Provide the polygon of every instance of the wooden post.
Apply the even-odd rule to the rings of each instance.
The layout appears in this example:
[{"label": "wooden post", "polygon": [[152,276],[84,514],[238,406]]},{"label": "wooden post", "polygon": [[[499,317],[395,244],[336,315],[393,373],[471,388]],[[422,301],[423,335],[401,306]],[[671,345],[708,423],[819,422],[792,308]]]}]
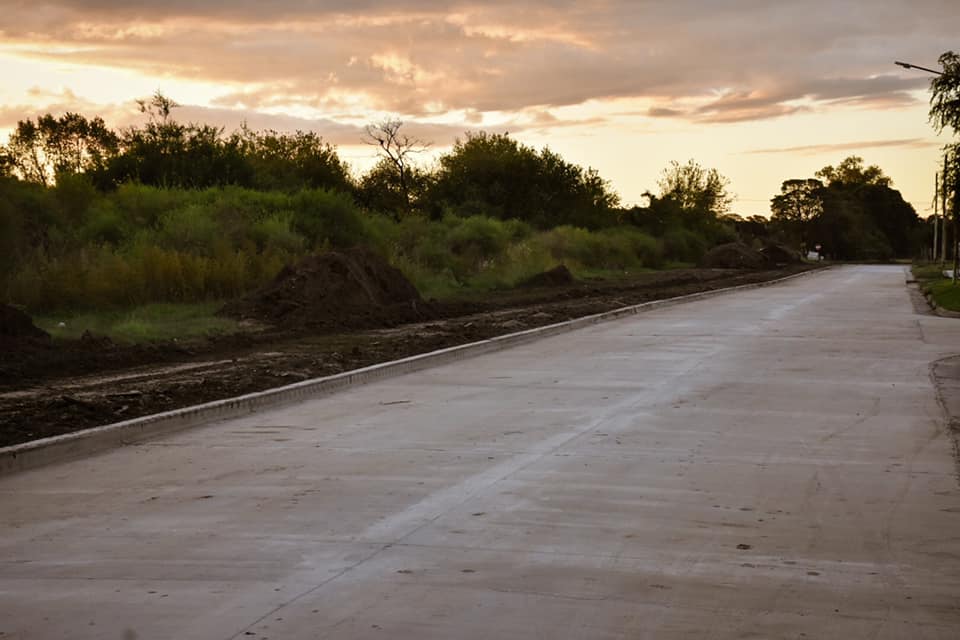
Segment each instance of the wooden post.
[{"label": "wooden post", "polygon": [[[951,206],[953,221],[953,235],[952,242],[954,251],[953,268],[953,283],[955,287],[958,280],[958,270],[960,270],[960,251],[958,251],[958,239],[960,239],[960,215],[958,215],[958,208],[960,208],[960,186],[957,173],[957,168],[956,147],[954,147],[954,173],[950,180],[946,177],[950,175],[947,170],[947,155],[945,155],[944,188],[945,195],[947,190],[947,184],[952,188]],[[944,211],[946,213],[946,196],[944,195]]]},{"label": "wooden post", "polygon": [[947,155],[945,152],[944,161],[944,168],[941,177],[941,214],[943,218],[941,226],[941,248],[940,255],[941,265],[945,265],[947,244],[946,222],[947,210],[947,199],[946,195],[947,183]]},{"label": "wooden post", "polygon": [[934,196],[933,231],[932,262],[936,263],[938,255],[938,209],[939,175],[935,173],[935,192]]}]

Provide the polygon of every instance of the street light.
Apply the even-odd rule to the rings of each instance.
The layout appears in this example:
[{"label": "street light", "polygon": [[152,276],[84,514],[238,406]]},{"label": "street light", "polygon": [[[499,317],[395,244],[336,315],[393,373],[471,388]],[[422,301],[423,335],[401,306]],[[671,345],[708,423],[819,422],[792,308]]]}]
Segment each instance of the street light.
[{"label": "street light", "polygon": [[926,71],[938,75],[942,75],[943,72],[932,69],[926,67],[920,66],[905,62],[899,61],[895,61],[893,63],[906,69],[916,69]]},{"label": "street light", "polygon": [[[944,155],[943,185],[941,185],[942,201],[942,211],[943,221],[941,224],[941,239],[943,250],[940,256],[942,264],[945,258],[946,236],[946,228],[945,230],[947,197],[946,193],[947,165],[947,154]],[[960,222],[954,214],[954,266],[952,275],[954,285],[956,285],[958,280],[958,271],[960,271],[960,244],[957,237],[960,236]],[[941,71],[901,61],[894,61],[895,64],[906,69],[915,69],[925,71],[937,75],[944,75]],[[934,213],[934,241],[936,244],[936,213]],[[934,258],[936,255],[936,247],[934,247]],[[936,192],[934,197],[936,200]]]}]

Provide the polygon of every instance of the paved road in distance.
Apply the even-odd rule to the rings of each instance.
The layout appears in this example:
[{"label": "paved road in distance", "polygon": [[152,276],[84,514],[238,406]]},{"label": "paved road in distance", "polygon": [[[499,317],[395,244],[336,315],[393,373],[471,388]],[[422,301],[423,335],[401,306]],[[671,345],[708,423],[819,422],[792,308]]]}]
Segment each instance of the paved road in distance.
[{"label": "paved road in distance", "polygon": [[352,639],[815,638],[960,638],[960,494],[950,437],[929,376],[930,362],[960,350],[960,321],[914,313],[900,267],[858,266],[833,269],[778,285],[675,306],[287,407],[219,423],[81,460],[0,478],[0,638]]}]

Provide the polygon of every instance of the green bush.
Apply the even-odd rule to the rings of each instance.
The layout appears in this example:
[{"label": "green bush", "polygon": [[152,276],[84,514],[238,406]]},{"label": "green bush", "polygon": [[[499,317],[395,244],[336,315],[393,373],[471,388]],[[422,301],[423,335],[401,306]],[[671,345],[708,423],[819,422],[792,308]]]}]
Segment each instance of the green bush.
[{"label": "green bush", "polygon": [[472,260],[480,261],[494,257],[504,250],[510,238],[510,234],[504,223],[484,216],[472,216],[461,221],[449,230],[446,238],[447,244],[452,252],[456,255]]},{"label": "green bush", "polygon": [[321,189],[312,189],[296,193],[290,199],[290,207],[293,213],[293,228],[307,239],[311,245],[318,246],[328,242],[330,246],[338,248],[350,247],[362,241],[364,237],[364,228],[360,210],[349,194]]},{"label": "green bush", "polygon": [[179,189],[166,189],[142,185],[134,183],[124,183],[110,196],[118,211],[122,212],[129,224],[136,228],[155,228],[159,223],[161,217],[167,212],[184,206],[192,200],[196,200],[198,193]]},{"label": "green bush", "polygon": [[306,238],[294,231],[291,224],[292,214],[285,212],[280,212],[253,223],[250,229],[250,236],[260,251],[271,249],[288,252],[294,254],[302,252],[306,244]]},{"label": "green bush", "polygon": [[121,244],[129,235],[131,231],[127,222],[111,201],[103,199],[93,204],[89,210],[85,221],[79,232],[80,239],[86,244],[96,245],[106,243],[116,246]]},{"label": "green bush", "polygon": [[171,249],[181,249],[200,254],[209,254],[217,241],[223,238],[223,229],[212,216],[210,208],[196,202],[167,212],[161,217],[158,232],[158,239],[162,246]]},{"label": "green bush", "polygon": [[560,262],[569,262],[592,269],[609,270],[629,270],[643,267],[655,268],[661,265],[663,258],[663,249],[654,238],[643,232],[631,227],[615,227],[596,232],[591,232],[581,228],[562,226],[544,234],[543,241],[553,257]]},{"label": "green bush", "polygon": [[675,228],[665,232],[662,239],[664,255],[674,261],[698,263],[708,248],[707,240],[702,236],[688,229],[682,228]]}]

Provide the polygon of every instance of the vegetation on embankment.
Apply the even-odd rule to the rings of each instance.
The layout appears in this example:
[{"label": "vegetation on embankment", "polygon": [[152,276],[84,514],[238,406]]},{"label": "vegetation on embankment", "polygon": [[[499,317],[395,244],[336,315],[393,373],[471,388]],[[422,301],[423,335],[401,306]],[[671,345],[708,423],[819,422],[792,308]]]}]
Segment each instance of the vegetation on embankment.
[{"label": "vegetation on embankment", "polygon": [[234,298],[264,284],[285,265],[314,253],[360,245],[370,246],[403,271],[425,297],[444,297],[506,288],[562,262],[577,276],[614,276],[695,263],[713,246],[738,240],[757,248],[774,241],[800,248],[824,235],[829,254],[847,258],[907,256],[926,231],[880,170],[853,157],[823,171],[828,186],[791,187],[774,199],[774,219],[733,214],[725,177],[692,161],[669,165],[642,206],[622,208],[617,194],[594,170],[574,165],[548,149],[533,149],[504,134],[469,133],[430,168],[410,163],[418,143],[401,134],[399,121],[387,121],[366,129],[385,153],[378,164],[362,176],[353,176],[334,148],[312,133],[241,130],[228,134],[210,125],[177,123],[171,112],[178,105],[159,94],[141,104],[149,122],[114,132],[101,121],[72,113],[19,122],[7,145],[0,145],[0,299],[38,315],[92,310],[118,312],[158,303],[197,304]]},{"label": "vegetation on embankment", "polygon": [[[0,190],[9,205],[6,218],[8,248],[0,282],[5,298],[37,314],[70,309],[126,308],[157,302],[197,302],[233,298],[271,279],[283,266],[313,252],[362,244],[375,248],[406,273],[425,297],[445,297],[461,291],[501,289],[562,262],[579,275],[661,268],[666,263],[667,242],[631,225],[618,225],[592,231],[568,225],[542,230],[519,220],[501,220],[480,214],[464,217],[448,214],[436,220],[414,212],[399,219],[362,210],[348,194],[322,189],[301,190],[293,193],[256,191],[237,187],[213,187],[202,190],[168,189],[126,183],[113,192],[101,193],[79,180],[62,182],[55,187],[42,187],[8,179],[0,181]],[[671,257],[696,261],[700,249],[679,248]]]},{"label": "vegetation on embankment", "polygon": [[937,263],[915,263],[912,267],[912,273],[923,293],[938,307],[949,311],[960,312],[960,284],[954,284],[953,279],[944,276],[944,267]]}]

